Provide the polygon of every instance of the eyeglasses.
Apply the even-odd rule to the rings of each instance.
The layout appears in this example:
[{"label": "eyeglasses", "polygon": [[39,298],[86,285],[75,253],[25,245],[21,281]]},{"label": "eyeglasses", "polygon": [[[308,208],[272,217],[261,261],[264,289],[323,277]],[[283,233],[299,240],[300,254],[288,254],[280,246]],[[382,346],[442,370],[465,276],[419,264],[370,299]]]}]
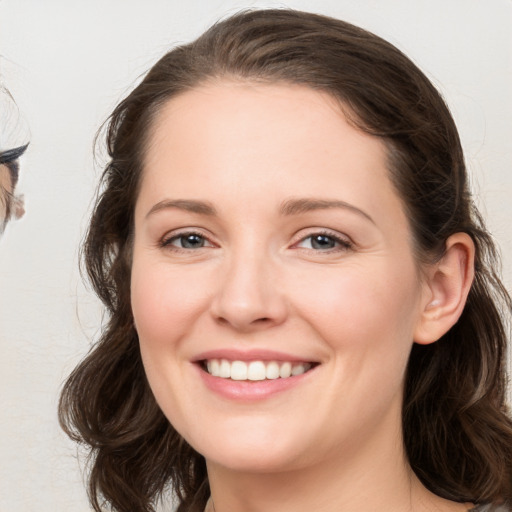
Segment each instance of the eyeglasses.
[{"label": "eyeglasses", "polygon": [[25,145],[12,149],[0,152],[0,164],[6,164],[11,163],[16,160],[24,153],[28,146],[26,143]]},{"label": "eyeglasses", "polygon": [[0,165],[6,165],[11,173],[11,181],[13,186],[17,184],[19,172],[19,166],[17,161],[25,151],[29,145],[27,144],[16,148],[7,150],[0,152]]}]

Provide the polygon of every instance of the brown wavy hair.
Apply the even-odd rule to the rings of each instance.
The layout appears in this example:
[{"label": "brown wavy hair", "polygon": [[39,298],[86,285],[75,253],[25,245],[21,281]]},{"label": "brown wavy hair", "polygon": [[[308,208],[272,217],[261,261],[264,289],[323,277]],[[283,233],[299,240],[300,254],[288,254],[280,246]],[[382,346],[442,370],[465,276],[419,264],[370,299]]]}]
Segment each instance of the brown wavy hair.
[{"label": "brown wavy hair", "polygon": [[172,489],[179,504],[178,512],[203,511],[209,492],[205,460],[182,439],[157,406],[145,376],[130,306],[130,268],[134,208],[141,176],[141,164],[156,113],[172,98],[210,80],[227,78],[262,83],[300,84],[336,97],[351,123],[363,131],[383,139],[388,149],[390,177],[402,199],[411,224],[418,261],[431,260],[442,255],[447,237],[460,231],[470,235],[476,247],[476,275],[465,309],[458,323],[436,343],[426,346],[414,345],[409,359],[403,402],[403,430],[408,462],[426,487],[451,501],[504,503],[512,499],[512,422],[505,406],[505,360],[511,301],[497,274],[498,254],[469,193],[463,153],[455,124],[444,101],[425,75],[394,46],[361,28],[324,16],[289,10],[258,10],[239,13],[214,25],[193,43],[176,47],[159,60],[142,81],[114,110],[105,129],[110,160],[104,171],[83,250],[83,259],[90,281],[109,312],[101,337],[63,386],[59,411],[61,424],[70,437],[89,448],[89,497],[96,512],[104,505],[117,512],[153,512],[161,496]]}]

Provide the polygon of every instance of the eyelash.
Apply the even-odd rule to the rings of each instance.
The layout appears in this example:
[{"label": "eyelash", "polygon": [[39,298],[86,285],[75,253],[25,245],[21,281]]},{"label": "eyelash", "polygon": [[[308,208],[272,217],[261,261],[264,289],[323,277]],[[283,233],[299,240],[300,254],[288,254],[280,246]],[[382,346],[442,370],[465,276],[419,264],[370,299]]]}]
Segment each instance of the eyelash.
[{"label": "eyelash", "polygon": [[312,233],[302,238],[297,242],[292,245],[297,246],[307,240],[316,237],[322,236],[330,239],[335,242],[339,246],[323,250],[311,248],[297,248],[318,253],[327,253],[340,252],[349,250],[353,249],[353,243],[349,239],[340,236],[330,231],[326,230],[321,230]]},{"label": "eyelash", "polygon": [[[292,244],[292,248],[301,249],[309,252],[318,253],[327,253],[327,254],[347,251],[353,249],[353,243],[346,238],[327,230],[319,230],[311,233]],[[188,252],[193,251],[207,247],[215,247],[215,244],[207,237],[199,231],[192,230],[174,234],[171,236],[165,237],[160,241],[159,246],[163,248],[177,252]],[[313,247],[299,247],[299,245],[309,239],[311,240],[315,237],[325,237],[331,240],[335,243],[335,247],[324,249],[316,249]],[[199,237],[206,244],[196,248],[173,246],[173,241],[182,240],[192,236]]]},{"label": "eyelash", "polygon": [[[195,231],[186,231],[179,233],[173,235],[168,237],[167,236],[162,239],[160,243],[160,247],[169,249],[175,251],[179,252],[183,251],[186,252],[191,251],[196,249],[190,248],[173,246],[172,242],[182,239],[182,240],[188,237],[195,236],[200,238],[212,246],[214,246],[213,242],[201,232]],[[204,248],[206,246],[202,246],[198,249]]]}]

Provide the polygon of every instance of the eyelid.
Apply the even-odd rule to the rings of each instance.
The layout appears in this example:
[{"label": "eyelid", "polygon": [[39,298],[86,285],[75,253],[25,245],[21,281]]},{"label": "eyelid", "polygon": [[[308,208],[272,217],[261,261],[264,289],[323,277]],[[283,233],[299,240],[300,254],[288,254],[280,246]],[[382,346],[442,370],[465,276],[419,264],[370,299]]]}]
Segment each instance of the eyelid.
[{"label": "eyelid", "polygon": [[[213,241],[210,236],[206,235],[201,229],[192,227],[186,227],[173,230],[167,233],[159,239],[158,246],[165,249],[171,249],[177,251],[188,251],[202,249],[206,247],[219,247]],[[204,239],[208,244],[207,246],[196,249],[180,248],[171,244],[172,241],[178,239],[178,238],[187,236],[188,235],[195,235],[200,237]]]},{"label": "eyelid", "polygon": [[[292,247],[309,251],[327,253],[348,250],[354,247],[354,243],[349,236],[326,228],[308,228],[308,232],[304,233],[305,230],[301,230],[294,238],[292,245]],[[303,242],[307,239],[319,235],[327,236],[335,240],[340,246],[336,248],[328,249],[322,251],[320,250],[297,247],[299,243]]]}]

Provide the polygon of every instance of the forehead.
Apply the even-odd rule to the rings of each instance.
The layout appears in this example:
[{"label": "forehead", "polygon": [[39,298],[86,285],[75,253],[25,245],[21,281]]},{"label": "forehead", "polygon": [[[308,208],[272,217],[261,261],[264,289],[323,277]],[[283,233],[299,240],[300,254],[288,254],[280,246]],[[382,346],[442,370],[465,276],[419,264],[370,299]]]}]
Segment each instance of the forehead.
[{"label": "forehead", "polygon": [[[154,120],[145,153],[144,170],[155,169],[162,160],[183,164],[187,162],[201,165],[206,173],[212,173],[216,164],[229,168],[236,162],[241,177],[245,167],[252,167],[255,162],[263,167],[272,166],[276,170],[294,163],[299,174],[319,155],[341,157],[348,162],[357,159],[360,166],[367,164],[376,169],[386,167],[387,151],[383,140],[367,135],[348,123],[338,101],[328,94],[297,85],[281,84],[258,84],[247,82],[222,81],[206,84],[186,92],[168,101],[161,109]],[[219,161],[222,152],[226,160]]]},{"label": "forehead", "polygon": [[261,84],[223,81],[204,85],[188,91],[168,101],[156,116],[146,149],[139,200],[147,204],[163,199],[162,195],[169,194],[173,197],[217,200],[224,204],[239,204],[257,201],[275,205],[288,197],[310,196],[346,200],[373,211],[373,216],[389,216],[390,209],[401,209],[401,202],[389,178],[387,148],[382,140],[362,132],[347,121],[339,102],[327,94],[303,86],[283,84]]},{"label": "forehead", "polygon": [[[284,83],[260,83],[248,81],[235,81],[226,79],[207,82],[170,99],[161,109],[154,120],[150,140],[157,143],[161,136],[175,136],[177,132],[184,133],[188,130],[199,135],[212,135],[216,133],[223,138],[227,135],[231,135],[233,141],[242,139],[245,135],[259,135],[252,142],[263,141],[267,133],[279,133],[279,142],[284,144],[287,134],[295,136],[305,132],[314,141],[316,132],[329,130],[333,124],[339,129],[341,123],[346,124],[344,110],[350,110],[330,94],[300,85]],[[250,129],[263,129],[259,134],[252,133]],[[228,126],[232,127],[231,134],[227,130]],[[286,126],[287,132],[279,131]],[[378,139],[374,139],[377,145],[381,143]],[[199,118],[202,122],[197,124]],[[360,133],[365,138],[369,137]]]}]

